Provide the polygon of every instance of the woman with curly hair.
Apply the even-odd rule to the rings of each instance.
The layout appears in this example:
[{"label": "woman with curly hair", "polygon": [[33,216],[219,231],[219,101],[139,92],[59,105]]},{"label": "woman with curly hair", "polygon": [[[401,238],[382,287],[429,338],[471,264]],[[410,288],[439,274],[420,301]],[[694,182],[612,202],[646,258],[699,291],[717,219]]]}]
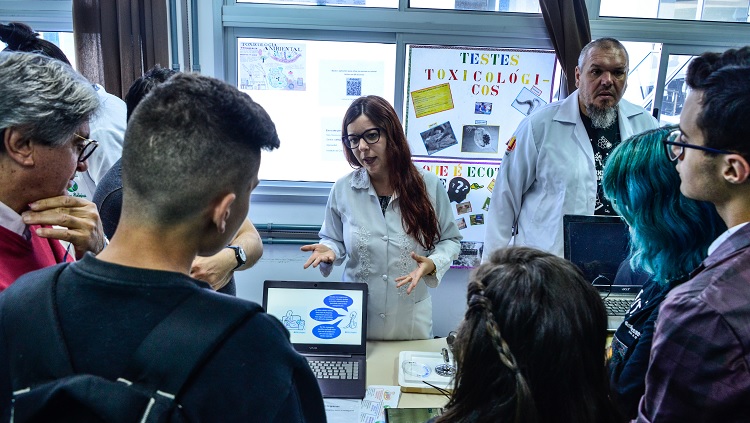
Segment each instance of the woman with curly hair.
[{"label": "woman with curly hair", "polygon": [[304,267],[319,267],[324,276],[330,274],[332,265],[338,265],[348,258],[343,277],[345,281],[366,282],[369,288],[367,319],[368,339],[387,340],[432,339],[432,304],[428,287],[435,288],[459,253],[461,236],[455,223],[446,190],[435,175],[415,167],[403,129],[394,109],[385,99],[377,96],[367,96],[355,99],[346,112],[342,125],[343,150],[348,162],[355,170],[335,183],[329,196],[324,223],[320,232],[321,243],[303,246],[302,251],[312,252]]}]

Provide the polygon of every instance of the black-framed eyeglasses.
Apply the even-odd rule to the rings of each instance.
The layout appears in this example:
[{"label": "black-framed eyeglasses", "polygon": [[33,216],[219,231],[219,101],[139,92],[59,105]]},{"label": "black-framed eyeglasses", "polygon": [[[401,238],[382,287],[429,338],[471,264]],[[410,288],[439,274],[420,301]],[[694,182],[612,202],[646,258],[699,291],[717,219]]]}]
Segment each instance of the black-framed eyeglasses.
[{"label": "black-framed eyeglasses", "polygon": [[94,140],[83,137],[76,133],[77,134],[73,134],[84,141],[78,148],[80,152],[78,158],[78,162],[83,162],[87,160],[92,154],[98,146],[98,141]]},{"label": "black-framed eyeglasses", "polygon": [[736,154],[729,151],[694,145],[678,141],[682,134],[678,128],[671,131],[663,141],[666,153],[670,161],[676,161],[683,156],[685,148],[692,148],[716,154]]},{"label": "black-framed eyeglasses", "polygon": [[374,144],[378,142],[380,138],[381,130],[380,128],[372,128],[368,129],[361,134],[350,134],[342,138],[343,143],[350,149],[354,149],[358,148],[360,140],[364,140],[368,144]]}]

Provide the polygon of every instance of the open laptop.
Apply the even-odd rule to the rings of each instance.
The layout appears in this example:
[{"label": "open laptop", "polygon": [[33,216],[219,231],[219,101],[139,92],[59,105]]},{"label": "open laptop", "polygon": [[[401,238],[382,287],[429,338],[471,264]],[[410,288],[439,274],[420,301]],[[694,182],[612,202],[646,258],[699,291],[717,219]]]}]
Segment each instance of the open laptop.
[{"label": "open laptop", "polygon": [[267,313],[277,317],[289,331],[291,342],[296,350],[307,358],[311,368],[316,375],[323,396],[333,398],[364,398],[366,389],[366,373],[367,283],[288,281],[265,280],[263,291],[263,306]]},{"label": "open laptop", "polygon": [[629,257],[629,233],[627,224],[618,216],[572,215],[563,215],[564,257],[578,266],[586,277],[601,294],[606,306],[608,315],[608,329],[612,331],[616,330],[622,322],[626,313],[640,291],[643,283],[643,277],[625,284],[615,283],[615,276],[621,263]]}]

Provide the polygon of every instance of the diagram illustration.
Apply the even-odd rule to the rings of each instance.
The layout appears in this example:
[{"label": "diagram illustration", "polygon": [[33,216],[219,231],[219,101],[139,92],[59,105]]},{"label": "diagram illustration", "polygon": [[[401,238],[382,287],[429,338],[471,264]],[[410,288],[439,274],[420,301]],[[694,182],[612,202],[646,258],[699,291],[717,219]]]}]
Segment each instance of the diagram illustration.
[{"label": "diagram illustration", "polygon": [[305,320],[302,319],[301,316],[293,314],[293,310],[288,310],[285,316],[284,315],[281,319],[282,324],[289,330],[304,330],[305,326]]},{"label": "diagram illustration", "polygon": [[[342,329],[356,329],[358,324],[356,311],[347,309],[355,302],[352,298],[346,295],[338,294],[334,294],[326,297],[323,301],[327,307],[321,307],[313,309],[309,314],[310,318],[317,322],[323,322],[312,328],[312,334],[321,339],[331,339],[339,337],[342,333]],[[342,310],[346,313],[341,314],[338,310]],[[340,327],[342,322],[347,325]]]}]

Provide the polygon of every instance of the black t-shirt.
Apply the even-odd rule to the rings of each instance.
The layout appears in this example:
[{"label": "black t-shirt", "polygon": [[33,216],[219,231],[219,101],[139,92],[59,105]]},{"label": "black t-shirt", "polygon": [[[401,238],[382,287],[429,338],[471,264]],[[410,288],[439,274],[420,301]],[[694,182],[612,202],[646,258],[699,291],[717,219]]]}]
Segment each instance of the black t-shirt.
[{"label": "black t-shirt", "polygon": [[604,166],[607,158],[611,152],[621,141],[618,118],[607,128],[594,128],[592,124],[592,120],[581,112],[581,118],[588,134],[594,153],[594,161],[597,178],[597,193],[595,211],[595,215],[617,215],[608,199],[604,196],[601,183]]}]

